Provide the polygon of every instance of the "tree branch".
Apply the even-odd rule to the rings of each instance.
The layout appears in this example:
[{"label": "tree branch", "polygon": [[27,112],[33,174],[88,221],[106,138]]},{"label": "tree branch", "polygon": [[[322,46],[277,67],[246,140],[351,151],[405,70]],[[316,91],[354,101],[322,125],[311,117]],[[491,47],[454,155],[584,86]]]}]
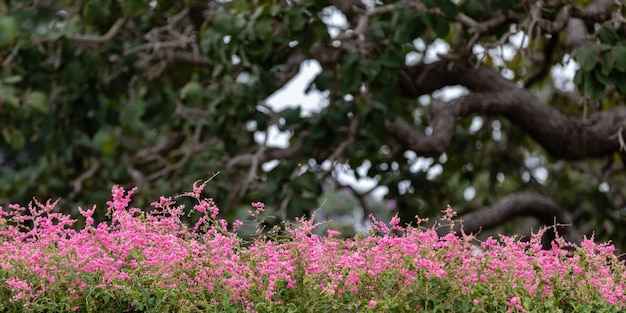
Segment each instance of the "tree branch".
[{"label": "tree branch", "polygon": [[71,192],[68,197],[69,200],[73,200],[81,193],[84,182],[89,179],[93,177],[102,166],[103,165],[101,161],[97,161],[86,171],[79,176],[72,182],[73,188]]},{"label": "tree branch", "polygon": [[[482,229],[490,229],[501,225],[505,222],[517,217],[526,216],[531,216],[537,218],[543,225],[550,226],[554,225],[559,235],[563,237],[567,242],[578,244],[582,242],[583,237],[571,224],[570,218],[566,216],[563,210],[551,199],[540,194],[534,193],[516,193],[503,198],[488,207],[479,209],[461,216],[462,223],[455,223],[453,230],[456,234],[460,234],[461,230],[467,234],[479,232]],[[554,232],[541,240],[544,248],[550,248],[551,242],[554,238]],[[437,230],[439,236],[444,236],[450,229],[444,225]]]},{"label": "tree branch", "polygon": [[[624,136],[624,123],[626,119],[626,107],[617,107],[611,110],[595,112],[586,117],[577,118],[564,116],[557,110],[542,102],[529,91],[519,87],[513,82],[502,77],[496,70],[484,65],[476,66],[456,66],[451,70],[446,70],[448,61],[441,61],[422,66],[421,71],[411,68],[417,88],[422,93],[430,92],[442,85],[462,85],[474,92],[445,104],[435,102],[432,107],[431,116],[432,135],[428,136],[417,130],[408,122],[399,117],[386,123],[387,130],[409,149],[419,154],[436,155],[444,151],[449,143],[456,119],[474,114],[497,115],[505,117],[528,134],[548,152],[555,157],[570,160],[576,160],[593,157],[600,157],[620,151],[619,136]],[[424,81],[423,86],[417,84]]]},{"label": "tree branch", "polygon": [[264,149],[266,151],[261,155],[256,155],[256,153],[241,154],[234,157],[229,160],[227,166],[228,168],[243,167],[247,167],[251,166],[256,157],[257,162],[262,163],[276,159],[289,159],[294,158],[302,153],[302,148],[299,142],[294,145],[290,147],[286,148],[280,148],[268,147]]},{"label": "tree branch", "polygon": [[613,0],[597,0],[592,2],[583,8],[573,7],[570,12],[570,16],[583,19],[585,21],[594,23],[599,22],[603,22],[608,20],[612,18],[611,6],[617,2]]},{"label": "tree branch", "polygon": [[[98,36],[82,35],[76,35],[67,38],[81,44],[99,44],[110,40],[119,32],[126,21],[126,18],[119,18],[104,35]],[[42,37],[34,41],[34,45],[38,44],[56,41],[58,38]]]}]

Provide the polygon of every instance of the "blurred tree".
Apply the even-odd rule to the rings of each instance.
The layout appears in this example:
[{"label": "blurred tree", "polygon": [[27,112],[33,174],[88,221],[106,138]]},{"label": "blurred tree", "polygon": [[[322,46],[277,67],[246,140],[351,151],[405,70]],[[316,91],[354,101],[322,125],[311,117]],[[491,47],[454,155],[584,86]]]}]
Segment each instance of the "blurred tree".
[{"label": "blurred tree", "polygon": [[[390,1],[331,0],[266,0],[234,1],[150,0],[20,1],[0,0],[0,196],[3,202],[28,202],[33,195],[42,199],[61,197],[67,206],[105,204],[112,183],[140,187],[134,205],[143,206],[160,195],[186,192],[193,182],[221,171],[207,189],[228,216],[235,216],[242,203],[264,200],[279,218],[292,218],[317,208],[321,187],[335,184],[337,173],[367,166],[366,175],[388,189],[386,199],[394,201],[403,221],[411,221],[415,215],[434,216],[449,202],[465,215],[467,231],[497,225],[516,215],[532,215],[543,221],[571,222],[582,233],[626,243],[623,213],[626,206],[624,188],[626,61],[626,8],[622,1],[607,0],[543,1],[492,0],[412,0]],[[291,80],[308,59],[318,62],[322,69],[308,89],[321,91],[328,101],[320,113],[304,115],[298,105],[276,112],[264,101]],[[274,127],[291,134],[288,147],[280,148],[254,138]],[[572,86],[561,84],[552,73],[573,61],[578,65]],[[462,96],[448,101],[438,95],[452,85],[463,89]],[[270,160],[279,160],[274,168],[261,167]],[[333,16],[345,17],[345,22],[337,24]],[[579,237],[566,230],[571,241]]]}]

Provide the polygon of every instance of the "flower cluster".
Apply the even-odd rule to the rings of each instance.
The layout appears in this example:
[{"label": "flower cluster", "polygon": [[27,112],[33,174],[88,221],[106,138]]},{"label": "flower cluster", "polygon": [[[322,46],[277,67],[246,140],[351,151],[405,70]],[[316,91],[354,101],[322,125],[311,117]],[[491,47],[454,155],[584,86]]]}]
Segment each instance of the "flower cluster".
[{"label": "flower cluster", "polygon": [[[107,203],[110,221],[95,225],[92,217],[97,207],[79,211],[85,219],[85,229],[72,229],[75,222],[66,215],[54,212],[56,202],[33,202],[27,206],[9,205],[7,210],[0,210],[0,299],[0,310],[93,311],[112,306],[121,311],[135,309],[156,308],[160,311],[178,311],[182,308],[196,308],[203,311],[219,308],[264,312],[271,312],[275,307],[290,306],[307,311],[349,311],[428,310],[437,307],[457,311],[507,311],[512,312],[570,310],[578,303],[588,304],[593,309],[620,308],[626,305],[626,267],[614,256],[614,246],[607,244],[595,244],[591,238],[584,241],[580,247],[573,249],[558,237],[550,251],[542,250],[539,232],[527,243],[505,236],[478,242],[470,236],[438,235],[434,228],[400,226],[399,218],[394,217],[388,225],[372,218],[374,233],[343,240],[339,232],[329,229],[327,238],[314,235],[312,219],[297,219],[297,227],[284,227],[289,240],[281,240],[261,235],[249,244],[238,237],[237,228],[242,222],[229,223],[219,218],[219,209],[212,199],[200,197],[205,183],[182,195],[195,198],[198,202],[190,210],[204,214],[192,229],[180,220],[186,209],[170,197],[161,197],[146,211],[130,206],[133,189],[127,191],[118,186],[112,187],[112,200]],[[250,213],[256,219],[265,209],[264,203],[254,202]],[[455,213],[449,206],[444,217],[452,224]],[[477,244],[483,252],[476,255]]]}]

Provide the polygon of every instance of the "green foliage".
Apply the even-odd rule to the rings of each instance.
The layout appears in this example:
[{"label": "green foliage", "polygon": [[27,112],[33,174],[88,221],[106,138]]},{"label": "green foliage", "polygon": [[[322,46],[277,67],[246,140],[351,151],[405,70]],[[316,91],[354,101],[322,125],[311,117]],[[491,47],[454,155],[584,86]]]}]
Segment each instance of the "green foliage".
[{"label": "green foliage", "polygon": [[[54,8],[35,1],[0,1],[0,192],[0,203],[27,203],[32,197],[57,199],[85,207],[104,203],[108,195],[102,192],[114,184],[142,187],[134,202],[141,206],[158,194],[175,194],[193,182],[220,171],[209,191],[224,208],[225,217],[237,216],[242,203],[264,201],[284,219],[308,214],[320,205],[322,190],[338,171],[350,172],[364,165],[370,166],[356,176],[373,178],[390,192],[385,196],[396,203],[405,222],[416,216],[436,216],[442,203],[462,204],[467,212],[492,203],[515,191],[543,191],[552,197],[602,239],[624,237],[620,192],[624,178],[603,176],[604,159],[572,164],[549,158],[542,149],[506,119],[493,116],[475,117],[483,124],[470,130],[474,116],[458,120],[449,146],[443,155],[414,156],[385,131],[385,122],[399,116],[414,124],[417,131],[428,132],[432,94],[423,94],[418,101],[399,88],[409,56],[421,62],[443,41],[455,52],[472,40],[484,47],[498,43],[513,47],[506,39],[512,29],[531,24],[528,3],[511,0],[424,1],[419,10],[401,1],[378,1],[373,6],[381,12],[369,16],[364,34],[355,34],[356,20],[349,26],[329,25],[345,38],[365,36],[367,40],[334,54],[334,50],[323,55],[331,59],[310,83],[307,92],[322,91],[326,102],[320,112],[308,114],[295,102],[275,113],[265,109],[264,101],[287,83],[281,80],[292,61],[316,58],[321,49],[345,44],[330,34],[327,16],[332,10],[325,1],[233,1],[229,2],[177,1],[92,0],[88,1],[56,1]],[[547,103],[568,116],[584,116],[596,101],[606,108],[621,107],[626,86],[626,44],[623,29],[604,21],[596,25],[592,41],[570,52],[559,37],[553,63],[561,63],[566,53],[580,65],[573,82],[586,99],[581,106],[561,94],[547,92],[552,83],[548,75],[531,87]],[[510,70],[518,83],[542,68],[540,53],[547,44],[548,37],[535,31],[527,39],[530,49],[514,48],[515,56],[502,62],[491,52],[482,61],[502,71]],[[255,137],[272,127],[291,134],[290,146],[301,148],[278,162],[276,168],[262,167],[263,158],[237,166],[238,156],[273,155],[275,148],[261,148]],[[503,14],[512,17],[475,37],[459,20],[467,17],[484,24]],[[549,20],[562,8],[560,4],[542,9],[540,16]],[[544,181],[531,173],[541,166],[548,172]],[[464,196],[465,188],[475,188],[476,196],[468,201]],[[610,158],[611,165],[621,163],[619,155]],[[539,165],[527,165],[530,155]],[[599,190],[604,183],[617,187]],[[204,20],[193,22],[197,12]],[[332,156],[332,170],[326,161]]]},{"label": "green foliage", "polygon": [[608,87],[616,87],[622,93],[626,92],[626,41],[616,28],[608,24],[599,29],[596,36],[601,44],[588,43],[579,47],[572,53],[572,57],[580,64],[581,68],[577,71],[574,82],[583,93],[593,99],[598,99],[605,91]]}]

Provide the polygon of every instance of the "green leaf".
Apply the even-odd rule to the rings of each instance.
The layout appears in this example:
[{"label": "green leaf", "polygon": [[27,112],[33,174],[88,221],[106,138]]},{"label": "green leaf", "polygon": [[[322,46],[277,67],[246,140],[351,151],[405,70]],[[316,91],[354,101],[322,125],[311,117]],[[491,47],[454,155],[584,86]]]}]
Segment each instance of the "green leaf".
[{"label": "green leaf", "polygon": [[145,105],[142,98],[136,97],[133,102],[128,102],[123,110],[120,114],[120,121],[121,125],[130,129],[138,130],[143,128],[143,123],[141,118],[145,112]]},{"label": "green leaf", "polygon": [[624,45],[620,45],[612,47],[611,52],[614,58],[614,65],[617,70],[621,72],[626,72],[626,46]]},{"label": "green leaf", "polygon": [[253,14],[250,16],[250,20],[254,21],[258,19],[263,13],[265,11],[263,6],[258,6],[260,7],[257,7]]},{"label": "green leaf", "polygon": [[323,91],[328,90],[331,86],[334,80],[334,74],[329,71],[325,70],[318,74],[317,76],[313,81],[314,87],[320,91]]},{"label": "green leaf", "polygon": [[190,81],[186,83],[180,91],[180,98],[184,100],[186,99],[193,105],[197,105],[201,102],[203,94],[203,86],[199,82],[195,81]]},{"label": "green leaf", "polygon": [[24,148],[25,143],[25,139],[23,133],[19,130],[11,126],[6,126],[2,128],[2,135],[4,139],[12,148],[16,150],[20,150]]},{"label": "green leaf", "polygon": [[118,0],[118,2],[120,6],[124,12],[130,15],[135,15],[139,13],[143,7],[144,2],[142,1],[130,0]]},{"label": "green leaf", "polygon": [[411,10],[405,9],[400,11],[398,15],[401,16],[400,22],[391,24],[397,26],[393,28],[393,36],[392,40],[396,43],[400,45],[410,42],[416,38],[422,35],[426,28],[424,24],[419,20],[417,14]]},{"label": "green leaf", "polygon": [[[102,57],[97,49],[92,49],[83,54],[83,64],[84,68],[89,68],[90,70],[87,75],[99,76],[103,71],[104,65],[104,61]],[[79,73],[85,74],[85,72],[81,70]]]},{"label": "green leaf", "polygon": [[343,122],[345,115],[343,111],[340,107],[336,106],[329,106],[325,115],[324,116],[328,125],[335,128],[343,124]]},{"label": "green leaf", "polygon": [[48,114],[49,110],[47,99],[46,95],[42,92],[38,91],[34,91],[32,92],[28,92],[25,96],[25,104],[32,107],[33,108],[39,112],[44,114]]},{"label": "green leaf", "polygon": [[310,134],[310,137],[314,139],[319,139],[325,137],[326,137],[327,133],[328,130],[326,125],[323,123],[316,123],[313,128]]},{"label": "green leaf", "polygon": [[422,17],[422,21],[426,24],[428,28],[433,29],[436,27],[436,16],[430,13],[426,12],[422,12],[421,17]]},{"label": "green leaf", "polygon": [[362,82],[362,78],[361,73],[355,66],[353,67],[349,67],[343,68],[341,72],[340,87],[342,94],[348,94],[354,91],[360,87]]},{"label": "green leaf", "polygon": [[103,301],[105,305],[109,303],[111,296],[107,291],[106,293],[104,293],[103,297]]},{"label": "green leaf", "polygon": [[422,12],[421,16],[424,22],[429,28],[433,30],[438,38],[444,38],[448,34],[450,30],[450,26],[448,21],[428,12]]},{"label": "green leaf", "polygon": [[605,86],[609,86],[613,84],[613,82],[611,78],[607,75],[603,74],[603,70],[596,69],[594,72],[596,80],[600,83]]},{"label": "green leaf", "polygon": [[587,96],[588,96],[592,99],[597,99],[597,98],[601,92],[605,89],[605,87],[602,83],[597,80],[595,75],[592,75],[590,72],[590,75],[585,75],[583,78],[583,93]]},{"label": "green leaf", "polygon": [[200,40],[200,45],[201,51],[207,53],[211,57],[216,54],[216,51],[219,47],[223,39],[222,35],[218,33],[212,28],[208,28],[202,30],[200,34],[201,35]]},{"label": "green leaf", "polygon": [[374,79],[381,69],[381,66],[379,62],[375,62],[364,59],[361,63],[360,69],[365,76],[370,80]]},{"label": "green leaf", "polygon": [[371,115],[370,117],[372,125],[376,128],[380,129],[384,129],[385,125],[385,113],[386,107],[385,110],[372,110],[370,114]]},{"label": "green leaf", "polygon": [[601,70],[603,75],[609,75],[609,74],[613,69],[615,61],[615,56],[612,51],[612,49],[607,49],[609,50],[603,50],[602,53],[602,68]]},{"label": "green leaf", "polygon": [[580,87],[582,85],[583,81],[583,76],[584,78],[583,71],[581,70],[577,70],[573,79],[573,81],[575,85]]},{"label": "green leaf", "polygon": [[305,28],[307,31],[300,32],[295,38],[299,45],[301,51],[306,55],[310,54],[310,49],[313,44],[317,42],[326,43],[329,41],[330,37],[327,25],[320,21],[316,20]]},{"label": "green leaf", "polygon": [[384,55],[383,54],[379,60],[381,64],[387,67],[393,68],[397,68],[405,66],[406,62],[405,56],[399,49],[395,49],[391,46]]},{"label": "green leaf", "polygon": [[[116,19],[119,14],[116,14],[119,8],[116,6],[114,1],[108,0],[91,0],[87,1],[83,8],[83,15],[86,20],[90,22],[92,26],[98,27],[102,27],[106,24],[112,23],[114,18]],[[111,25],[107,25],[107,29],[108,27]]]},{"label": "green leaf", "polygon": [[381,20],[377,18],[372,18],[374,19],[371,19],[368,31],[371,37],[376,41],[380,41],[386,39],[388,35],[389,31],[388,31],[390,23],[389,22],[385,20]]},{"label": "green leaf", "polygon": [[620,34],[619,36],[615,27],[614,27],[610,24],[606,24],[601,27],[597,33],[597,38],[599,38],[602,43],[609,44],[613,44],[617,41],[620,40]]},{"label": "green leaf", "polygon": [[0,18],[0,29],[3,31],[0,31],[0,47],[10,46],[13,41],[18,35],[18,24],[14,16],[6,16],[2,15]]},{"label": "green leaf", "polygon": [[626,92],[626,75],[617,75],[617,76],[615,79],[615,83],[620,93],[625,94]]},{"label": "green leaf", "polygon": [[21,82],[23,78],[19,75],[13,75],[11,76],[5,77],[2,81],[3,83],[8,84],[15,84]]},{"label": "green leaf", "polygon": [[249,57],[247,58],[256,60],[256,62],[263,62],[270,58],[273,51],[272,41],[267,40],[263,40],[263,44],[258,44],[245,46],[243,50]]},{"label": "green leaf", "polygon": [[224,8],[220,8],[215,14],[211,25],[214,30],[222,34],[230,34],[234,29],[234,21],[233,17],[226,12]]},{"label": "green leaf", "polygon": [[403,3],[399,2],[395,4],[395,8],[392,14],[391,23],[391,25],[395,25],[400,26],[402,23],[401,19],[402,15],[402,11],[403,12],[407,10]]},{"label": "green leaf", "polygon": [[314,41],[323,42],[327,42],[330,38],[327,25],[321,22],[318,22],[313,24],[313,28],[312,29],[314,37],[313,39]]},{"label": "green leaf", "polygon": [[109,131],[105,129],[100,129],[94,136],[92,140],[92,144],[94,148],[101,152],[105,155],[111,155],[115,151],[116,147],[115,140],[112,135]]},{"label": "green leaf", "polygon": [[297,177],[291,181],[291,186],[295,188],[296,190],[301,191],[316,191],[319,187],[318,183],[317,183],[314,175],[310,172],[305,172],[305,173]]},{"label": "green leaf", "polygon": [[256,37],[261,40],[270,40],[273,32],[273,29],[272,20],[266,17],[262,17],[264,18],[259,19],[253,26]]},{"label": "green leaf", "polygon": [[353,54],[346,57],[339,68],[340,74],[340,87],[342,94],[348,94],[355,90],[359,88],[362,83],[362,78],[361,73],[359,70],[359,64],[358,62],[361,57],[361,54]]},{"label": "green leaf", "polygon": [[574,50],[572,54],[574,58],[580,65],[583,70],[587,71],[591,71],[595,67],[598,62],[598,58],[597,51],[594,46],[590,44],[585,45],[581,46]]},{"label": "green leaf", "polygon": [[272,72],[264,71],[259,74],[260,87],[262,91],[268,94],[270,94],[274,92],[277,88],[276,87],[276,83],[275,76]]},{"label": "green leaf", "polygon": [[453,2],[449,0],[443,0],[445,1],[440,1],[439,6],[439,7],[449,19],[455,18],[458,13],[457,5]]},{"label": "green leaf", "polygon": [[413,38],[410,38],[410,33],[406,28],[405,24],[401,25],[395,29],[394,34],[392,39],[394,43],[401,44],[403,44],[408,42]]},{"label": "green leaf", "polygon": [[298,4],[293,4],[289,11],[288,15],[289,21],[289,28],[295,31],[300,31],[305,27],[307,23],[307,19],[305,15],[304,16],[305,8]]},{"label": "green leaf", "polygon": [[358,54],[352,54],[348,55],[344,60],[343,59],[342,66],[349,66],[357,64],[360,59],[361,59],[361,55],[357,53]]},{"label": "green leaf", "polygon": [[9,86],[3,86],[5,87],[0,87],[0,94],[5,102],[2,104],[5,104],[12,109],[18,109],[20,106],[20,100],[15,94],[15,90],[13,87]]},{"label": "green leaf", "polygon": [[435,32],[437,36],[437,37],[442,38],[446,37],[450,31],[450,26],[449,22],[444,19],[440,18],[436,18],[437,23],[435,28]]},{"label": "green leaf", "polygon": [[294,108],[287,108],[280,112],[280,116],[285,119],[285,125],[288,126],[298,123],[301,118],[301,108],[302,107],[298,106]]},{"label": "green leaf", "polygon": [[316,198],[308,197],[303,197],[296,194],[289,202],[287,206],[287,211],[296,216],[302,215],[303,212],[308,212],[314,210],[318,205]]}]

